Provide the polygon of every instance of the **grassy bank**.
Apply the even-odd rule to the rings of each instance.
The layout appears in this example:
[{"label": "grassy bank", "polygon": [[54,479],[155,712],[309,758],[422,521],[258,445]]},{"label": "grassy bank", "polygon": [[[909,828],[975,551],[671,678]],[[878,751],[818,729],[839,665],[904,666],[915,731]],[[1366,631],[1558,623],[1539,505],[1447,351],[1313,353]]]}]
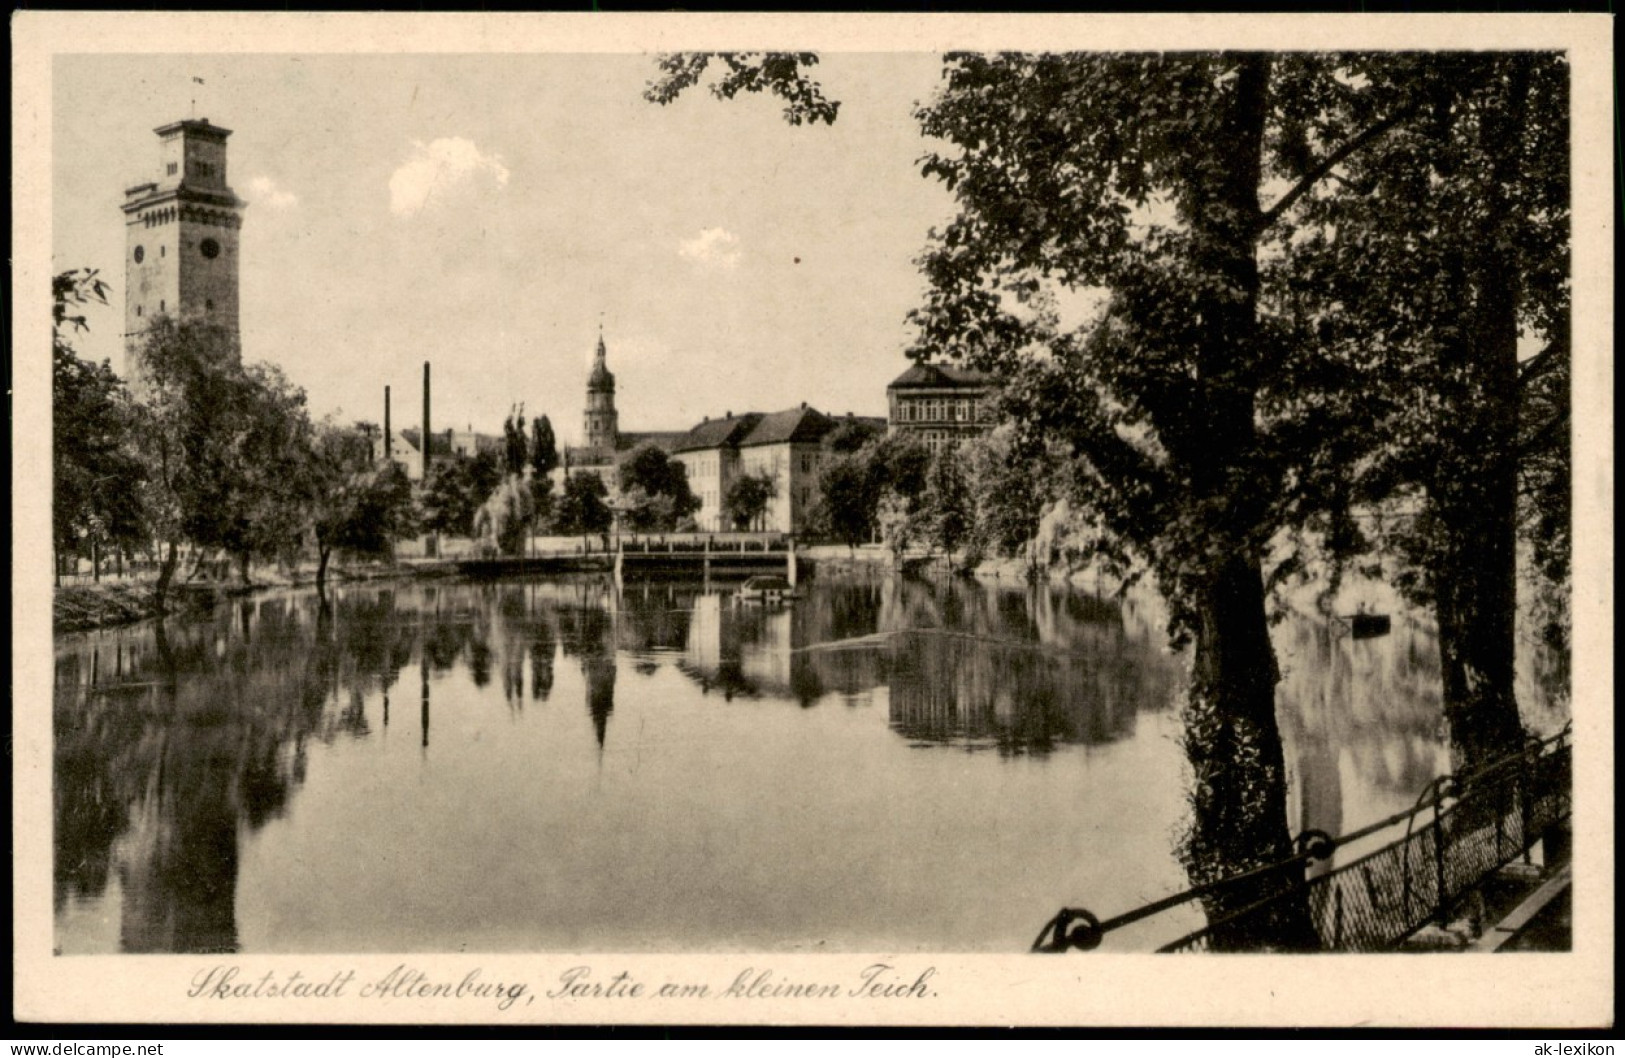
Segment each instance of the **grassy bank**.
[{"label": "grassy bank", "polygon": [[[104,582],[56,588],[53,600],[53,628],[56,633],[76,632],[119,625],[159,616],[160,612],[151,582]],[[193,612],[210,608],[220,599],[254,589],[208,586],[179,586],[171,590],[162,612],[166,614]]]},{"label": "grassy bank", "polygon": [[[120,625],[160,616],[152,580],[108,580],[97,583],[66,585],[55,588],[53,599],[53,628],[56,633],[70,633]],[[186,582],[177,578],[162,609],[162,615],[197,613],[210,609],[220,601],[268,589],[314,586],[314,566],[289,570],[269,567],[254,571],[252,582],[246,585],[227,581]],[[455,569],[450,563],[420,561],[415,563],[364,565],[329,570],[329,584],[387,579],[445,576]]]}]

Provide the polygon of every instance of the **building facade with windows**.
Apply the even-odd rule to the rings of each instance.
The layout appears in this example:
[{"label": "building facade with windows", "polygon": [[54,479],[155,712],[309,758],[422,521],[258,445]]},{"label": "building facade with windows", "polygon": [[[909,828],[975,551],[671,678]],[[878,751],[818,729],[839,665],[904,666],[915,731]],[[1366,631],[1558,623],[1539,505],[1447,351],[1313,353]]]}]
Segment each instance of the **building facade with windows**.
[{"label": "building facade with windows", "polygon": [[707,419],[689,431],[674,445],[673,456],[683,465],[690,489],[701,502],[694,515],[697,526],[704,531],[725,531],[732,528],[725,511],[727,493],[741,473],[740,443],[763,418],[762,413],[747,413],[738,417],[729,412],[717,420]]},{"label": "building facade with windows", "polygon": [[742,475],[760,475],[772,482],[773,494],[759,523],[749,528],[765,531],[799,532],[805,529],[809,515],[821,498],[819,479],[825,457],[822,441],[840,422],[804,404],[799,407],[772,413],[725,414],[721,419],[702,421],[677,443],[672,454],[683,464],[692,491],[702,501],[694,519],[701,530],[719,532],[735,529],[726,504],[729,491]]},{"label": "building facade with windows", "polygon": [[982,372],[950,365],[920,363],[912,366],[888,386],[888,433],[916,435],[933,452],[990,431],[995,424],[993,414],[994,383],[992,377]]}]

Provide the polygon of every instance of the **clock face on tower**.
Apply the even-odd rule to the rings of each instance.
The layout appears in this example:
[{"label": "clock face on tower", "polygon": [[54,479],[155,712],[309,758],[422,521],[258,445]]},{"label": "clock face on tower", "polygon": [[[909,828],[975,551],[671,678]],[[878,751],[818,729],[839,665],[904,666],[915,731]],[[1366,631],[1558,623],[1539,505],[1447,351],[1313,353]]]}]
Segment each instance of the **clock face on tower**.
[{"label": "clock face on tower", "polygon": [[213,238],[205,238],[200,244],[200,251],[205,258],[209,259],[213,259],[217,257],[220,251],[220,246]]}]

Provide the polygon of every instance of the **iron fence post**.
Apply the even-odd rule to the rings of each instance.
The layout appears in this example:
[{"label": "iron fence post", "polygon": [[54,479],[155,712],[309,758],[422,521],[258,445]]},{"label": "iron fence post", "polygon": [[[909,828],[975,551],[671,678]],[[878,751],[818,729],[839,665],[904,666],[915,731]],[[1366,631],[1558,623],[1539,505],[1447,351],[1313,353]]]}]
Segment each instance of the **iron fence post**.
[{"label": "iron fence post", "polygon": [[1532,834],[1534,774],[1538,762],[1539,746],[1538,742],[1527,745],[1519,770],[1520,786],[1519,794],[1520,808],[1520,843],[1523,847],[1522,851],[1523,863],[1527,866],[1532,864],[1532,850],[1534,838]]},{"label": "iron fence post", "polygon": [[1433,803],[1434,856],[1436,873],[1436,904],[1435,913],[1438,924],[1441,928],[1447,925],[1447,906],[1444,846],[1444,834],[1442,826],[1442,801],[1444,796],[1445,786],[1442,782],[1438,785]]},{"label": "iron fence post", "polygon": [[1501,865],[1503,853],[1505,821],[1507,805],[1507,792],[1504,784],[1497,784],[1495,811],[1495,850],[1494,859],[1497,866]]}]

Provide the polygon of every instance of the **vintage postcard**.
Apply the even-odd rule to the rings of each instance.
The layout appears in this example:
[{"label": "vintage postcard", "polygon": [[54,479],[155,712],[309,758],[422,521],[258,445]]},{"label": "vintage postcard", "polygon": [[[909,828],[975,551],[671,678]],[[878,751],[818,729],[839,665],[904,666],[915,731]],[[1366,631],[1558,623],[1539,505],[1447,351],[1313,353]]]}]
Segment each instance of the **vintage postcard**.
[{"label": "vintage postcard", "polygon": [[1598,16],[986,17],[25,13],[14,14],[14,1007],[21,1022],[1558,1026],[1605,1026],[1613,1005],[1611,20]]}]

